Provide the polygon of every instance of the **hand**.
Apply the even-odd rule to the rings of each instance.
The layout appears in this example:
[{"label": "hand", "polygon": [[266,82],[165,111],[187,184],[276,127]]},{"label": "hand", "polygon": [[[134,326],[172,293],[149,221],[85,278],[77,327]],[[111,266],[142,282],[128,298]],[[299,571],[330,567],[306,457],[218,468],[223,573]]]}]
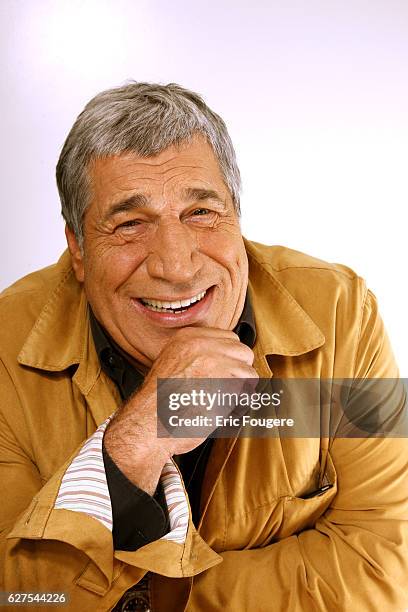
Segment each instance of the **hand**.
[{"label": "hand", "polygon": [[157,378],[164,378],[251,378],[258,379],[258,374],[252,366],[254,357],[252,350],[240,342],[238,336],[233,332],[210,328],[189,327],[178,330],[162,351],[154,363],[142,386],[121,409],[109,425],[105,434],[105,447],[110,455],[127,477],[149,493],[154,492],[164,463],[174,454],[186,453],[201,444],[204,438],[157,438]]},{"label": "hand", "polygon": [[[190,327],[179,330],[154,363],[150,372],[146,379],[142,393],[148,395],[148,406],[154,405],[154,432],[157,436],[157,379],[176,378],[193,379],[197,378],[224,379],[229,378],[258,379],[258,375],[252,366],[254,358],[252,350],[242,343],[234,332],[208,328],[198,328]],[[188,452],[200,444],[205,438],[175,438],[160,438],[159,442],[166,448],[170,455]],[[153,411],[149,410],[144,426],[150,430]],[[183,416],[194,416],[203,412],[197,407],[194,412],[187,415],[185,410]],[[207,430],[206,437],[212,432],[214,428]],[[236,383],[233,390],[237,391]]]}]

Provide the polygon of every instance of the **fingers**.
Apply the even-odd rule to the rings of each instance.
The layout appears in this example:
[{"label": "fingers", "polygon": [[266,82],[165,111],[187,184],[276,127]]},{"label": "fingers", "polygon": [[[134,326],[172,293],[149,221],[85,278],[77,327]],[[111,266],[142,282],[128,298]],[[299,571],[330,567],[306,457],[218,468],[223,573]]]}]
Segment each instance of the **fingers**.
[{"label": "fingers", "polygon": [[247,346],[240,342],[238,335],[233,332],[211,328],[197,328],[189,327],[178,331],[171,343],[180,343],[181,350],[185,350],[187,345],[192,352],[204,355],[219,353],[223,355],[243,361],[249,365],[253,365],[254,357],[253,351]]},{"label": "fingers", "polygon": [[219,339],[223,338],[228,339],[235,340],[239,341],[239,337],[236,333],[232,331],[215,328],[207,327],[194,327],[185,327],[178,330],[177,331],[173,338],[174,340],[177,337],[183,337],[187,338],[196,336]]},{"label": "fingers", "polygon": [[252,366],[254,359],[254,354],[252,350],[247,346],[242,343],[238,340],[231,340],[227,339],[222,341],[223,348],[225,349],[225,354],[231,357],[241,361],[247,364],[248,366]]},{"label": "fingers", "polygon": [[224,357],[222,364],[222,368],[220,368],[220,372],[217,378],[230,378],[254,379],[258,380],[259,376],[255,369],[253,368],[251,364],[248,364],[239,359],[235,359],[228,357]]}]

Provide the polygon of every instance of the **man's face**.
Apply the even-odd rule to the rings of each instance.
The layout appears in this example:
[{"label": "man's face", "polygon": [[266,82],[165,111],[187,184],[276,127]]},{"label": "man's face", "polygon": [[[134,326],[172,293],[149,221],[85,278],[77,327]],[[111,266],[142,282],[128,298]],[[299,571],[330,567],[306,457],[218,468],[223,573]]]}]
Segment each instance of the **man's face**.
[{"label": "man's face", "polygon": [[229,190],[225,185],[218,164],[211,147],[203,138],[197,138],[179,147],[171,146],[156,156],[143,158],[131,153],[98,160],[89,168],[92,200],[85,214],[83,256],[72,233],[68,230],[67,235],[77,279],[84,284],[87,297],[95,315],[111,336],[126,352],[145,365],[150,365],[180,327],[199,326],[231,330],[237,324],[244,303],[248,279],[248,263],[237,217]]}]

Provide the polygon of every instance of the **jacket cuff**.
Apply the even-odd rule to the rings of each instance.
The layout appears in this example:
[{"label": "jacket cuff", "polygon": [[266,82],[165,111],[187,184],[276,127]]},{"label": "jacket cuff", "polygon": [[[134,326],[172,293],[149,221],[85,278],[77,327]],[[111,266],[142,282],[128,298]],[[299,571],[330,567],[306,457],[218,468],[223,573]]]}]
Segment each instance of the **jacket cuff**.
[{"label": "jacket cuff", "polygon": [[[116,517],[117,499],[115,493],[112,498],[105,468],[103,449],[103,436],[112,416],[102,423],[95,432],[85,443],[69,465],[63,476],[54,505],[54,509],[63,509],[84,513],[98,521],[113,533],[113,538],[117,537],[119,546],[134,546],[132,533],[140,532],[136,544],[136,548],[156,539],[163,539],[183,544],[186,538],[189,515],[189,505],[181,476],[173,461],[169,461],[165,464],[160,477],[158,492],[159,497],[161,488],[164,496],[168,514],[169,532],[162,536],[165,522],[167,526],[166,515],[158,502],[129,482],[116,466],[122,477],[121,486],[126,487],[127,495],[137,504],[133,508],[130,516],[130,507],[119,508],[119,517],[124,510],[126,518],[125,534],[118,534],[114,521]],[[160,532],[144,520],[147,505],[160,517]],[[135,550],[135,548],[120,548],[124,550]]]}]

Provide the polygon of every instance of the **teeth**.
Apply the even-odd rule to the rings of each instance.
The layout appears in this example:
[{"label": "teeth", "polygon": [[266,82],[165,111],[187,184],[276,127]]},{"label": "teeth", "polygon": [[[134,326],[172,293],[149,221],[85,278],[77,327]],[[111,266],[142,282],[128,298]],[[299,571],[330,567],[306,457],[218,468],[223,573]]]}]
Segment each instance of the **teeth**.
[{"label": "teeth", "polygon": [[169,302],[142,298],[141,301],[151,309],[155,311],[164,312],[169,309],[174,310],[178,310],[187,307],[196,302],[201,300],[205,295],[207,291],[204,291],[191,298],[179,301],[173,301]]}]

